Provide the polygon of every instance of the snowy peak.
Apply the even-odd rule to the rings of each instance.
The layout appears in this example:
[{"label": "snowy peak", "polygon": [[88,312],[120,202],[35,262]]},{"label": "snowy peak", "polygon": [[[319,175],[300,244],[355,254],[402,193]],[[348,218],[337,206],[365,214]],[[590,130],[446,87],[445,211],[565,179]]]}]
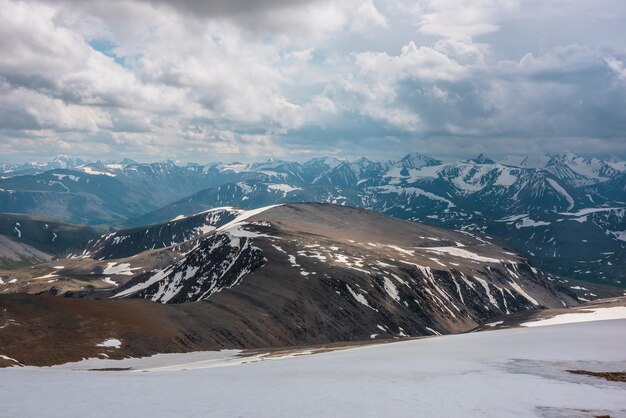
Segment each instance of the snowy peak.
[{"label": "snowy peak", "polygon": [[79,158],[65,155],[57,155],[52,161],[51,165],[58,165],[54,168],[71,169],[77,167],[81,165],[86,164],[86,162]]},{"label": "snowy peak", "polygon": [[117,164],[126,165],[134,165],[138,164],[136,161],[130,158],[127,157],[123,159]]},{"label": "snowy peak", "polygon": [[441,165],[442,162],[431,157],[418,153],[409,153],[398,162],[397,165],[408,168],[418,168],[434,166]]},{"label": "snowy peak", "polygon": [[366,167],[372,163],[372,161],[365,156],[363,156],[353,161],[350,163],[361,167]]},{"label": "snowy peak", "polygon": [[365,157],[349,162],[340,162],[340,164],[332,166],[315,177],[311,183],[316,184],[340,187],[356,187],[364,181],[378,177],[388,165],[384,163],[374,162]]},{"label": "snowy peak", "polygon": [[325,170],[334,168],[346,162],[333,157],[317,157],[304,162],[303,166],[307,168],[321,168]]},{"label": "snowy peak", "polygon": [[485,154],[481,153],[476,157],[468,161],[473,162],[477,164],[495,164],[495,161],[487,157]]},{"label": "snowy peak", "polygon": [[609,179],[617,174],[617,170],[616,170],[605,162],[594,157],[592,158],[577,156],[570,152],[566,152],[559,154],[555,154],[554,158],[566,164],[572,171],[585,178],[598,182],[608,181]]},{"label": "snowy peak", "polygon": [[581,157],[567,151],[562,153],[550,154],[542,153],[525,156],[508,156],[503,158],[500,163],[511,166],[538,169],[543,169],[551,173],[560,179],[575,187],[582,187],[608,181],[617,175],[621,166],[620,164],[615,164],[616,168],[607,162],[594,157]]},{"label": "snowy peak", "polygon": [[545,169],[552,157],[548,154],[544,153],[537,153],[523,156],[515,155],[510,155],[506,156],[499,161],[501,164],[506,165],[518,167],[540,169]]}]

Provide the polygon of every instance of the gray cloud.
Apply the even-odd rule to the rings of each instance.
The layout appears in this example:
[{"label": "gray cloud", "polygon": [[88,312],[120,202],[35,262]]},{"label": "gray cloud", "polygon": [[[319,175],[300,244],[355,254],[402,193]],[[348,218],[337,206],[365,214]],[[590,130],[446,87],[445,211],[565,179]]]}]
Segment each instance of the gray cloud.
[{"label": "gray cloud", "polygon": [[259,0],[257,1],[243,0],[145,0],[153,4],[169,6],[191,14],[198,14],[211,17],[228,16],[237,16],[266,13],[268,11],[280,13],[281,9],[300,6],[304,4],[319,2],[323,0]]},{"label": "gray cloud", "polygon": [[[325,0],[257,0],[253,1],[249,0],[138,0],[138,2],[159,6],[165,6],[194,16],[213,17],[217,18],[221,17],[244,16],[264,14],[269,11],[278,12],[282,9],[296,7],[312,3],[318,3]],[[130,2],[127,0],[96,0],[89,3],[95,4],[100,3],[103,5],[114,3],[123,4]],[[72,4],[85,4],[80,0],[63,0],[63,2]]]},{"label": "gray cloud", "polygon": [[571,150],[582,154],[626,154],[626,51],[616,39],[623,39],[626,13],[620,1],[603,0],[591,9],[583,0],[556,0],[548,5],[536,0],[436,1],[319,0],[213,1],[124,0],[87,2],[69,0],[50,2],[0,0],[0,151],[5,159],[44,156],[69,150],[82,155],[130,156],[141,160],[167,157],[204,161],[219,159],[250,160],[271,155],[303,158],[323,154],[393,158],[399,152],[417,150],[450,157],[486,152],[492,155],[514,152]]}]

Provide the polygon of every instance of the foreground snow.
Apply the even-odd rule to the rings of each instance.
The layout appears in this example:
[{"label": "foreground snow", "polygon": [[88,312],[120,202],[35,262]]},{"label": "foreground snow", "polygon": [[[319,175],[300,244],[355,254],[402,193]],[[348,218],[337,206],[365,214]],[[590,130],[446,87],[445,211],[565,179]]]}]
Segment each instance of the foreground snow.
[{"label": "foreground snow", "polygon": [[626,306],[614,306],[616,307],[595,308],[591,309],[587,308],[580,309],[579,312],[566,313],[550,318],[522,323],[520,326],[531,327],[566,324],[571,323],[589,322],[605,320],[626,319]]},{"label": "foreground snow", "polygon": [[[620,371],[626,370],[626,319],[515,329],[438,337],[269,361],[258,358],[249,363],[222,361],[233,356],[236,352],[182,354],[161,356],[141,364],[147,372],[128,371],[108,372],[78,371],[65,368],[14,368],[0,370],[0,416],[57,416],[62,417],[97,416],[159,417],[164,416],[342,416],[512,417],[529,416],[565,417],[603,415],[626,416],[626,392],[624,383],[607,381],[592,377],[570,374],[565,370]],[[176,362],[188,370],[170,371]],[[111,367],[110,362],[93,364]]]}]

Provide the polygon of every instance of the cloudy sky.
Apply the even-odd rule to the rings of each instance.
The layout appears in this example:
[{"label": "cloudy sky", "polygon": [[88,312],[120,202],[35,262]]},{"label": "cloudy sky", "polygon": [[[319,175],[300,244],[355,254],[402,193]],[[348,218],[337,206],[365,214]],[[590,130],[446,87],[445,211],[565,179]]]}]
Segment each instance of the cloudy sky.
[{"label": "cloudy sky", "polygon": [[319,155],[349,157],[394,158],[411,150],[446,158],[462,157],[484,152],[495,157],[503,154],[570,150],[579,154],[626,157],[626,1],[620,0],[191,0],[24,1],[0,0],[0,160],[9,161],[41,160],[60,153],[96,159],[113,159],[128,156],[143,162],[171,158],[186,161],[253,161],[271,156],[300,160]]}]

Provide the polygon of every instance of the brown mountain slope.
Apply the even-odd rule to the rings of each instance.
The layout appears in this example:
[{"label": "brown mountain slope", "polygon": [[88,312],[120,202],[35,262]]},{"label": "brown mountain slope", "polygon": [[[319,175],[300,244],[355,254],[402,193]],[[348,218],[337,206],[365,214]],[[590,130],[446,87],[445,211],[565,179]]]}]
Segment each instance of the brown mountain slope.
[{"label": "brown mountain slope", "polygon": [[[415,224],[358,209],[318,204],[292,204],[239,213],[236,219],[186,244],[141,254],[122,260],[105,261],[116,283],[96,291],[88,282],[103,283],[103,268],[84,275],[83,299],[73,299],[14,295],[1,297],[4,327],[0,324],[0,353],[26,363],[60,362],[103,353],[113,357],[151,354],[159,352],[242,347],[252,348],[425,335],[467,331],[500,315],[543,307],[560,307],[578,304],[574,296],[557,279],[538,271],[495,239]],[[122,341],[119,349],[96,347],[98,343],[111,337]],[[178,252],[159,268],[153,259],[174,250]],[[50,286],[62,290],[64,268],[59,270]],[[23,289],[30,279],[23,276],[7,291]],[[87,258],[73,259],[71,263],[92,265],[104,262]],[[93,298],[124,299],[102,301]]]}]

